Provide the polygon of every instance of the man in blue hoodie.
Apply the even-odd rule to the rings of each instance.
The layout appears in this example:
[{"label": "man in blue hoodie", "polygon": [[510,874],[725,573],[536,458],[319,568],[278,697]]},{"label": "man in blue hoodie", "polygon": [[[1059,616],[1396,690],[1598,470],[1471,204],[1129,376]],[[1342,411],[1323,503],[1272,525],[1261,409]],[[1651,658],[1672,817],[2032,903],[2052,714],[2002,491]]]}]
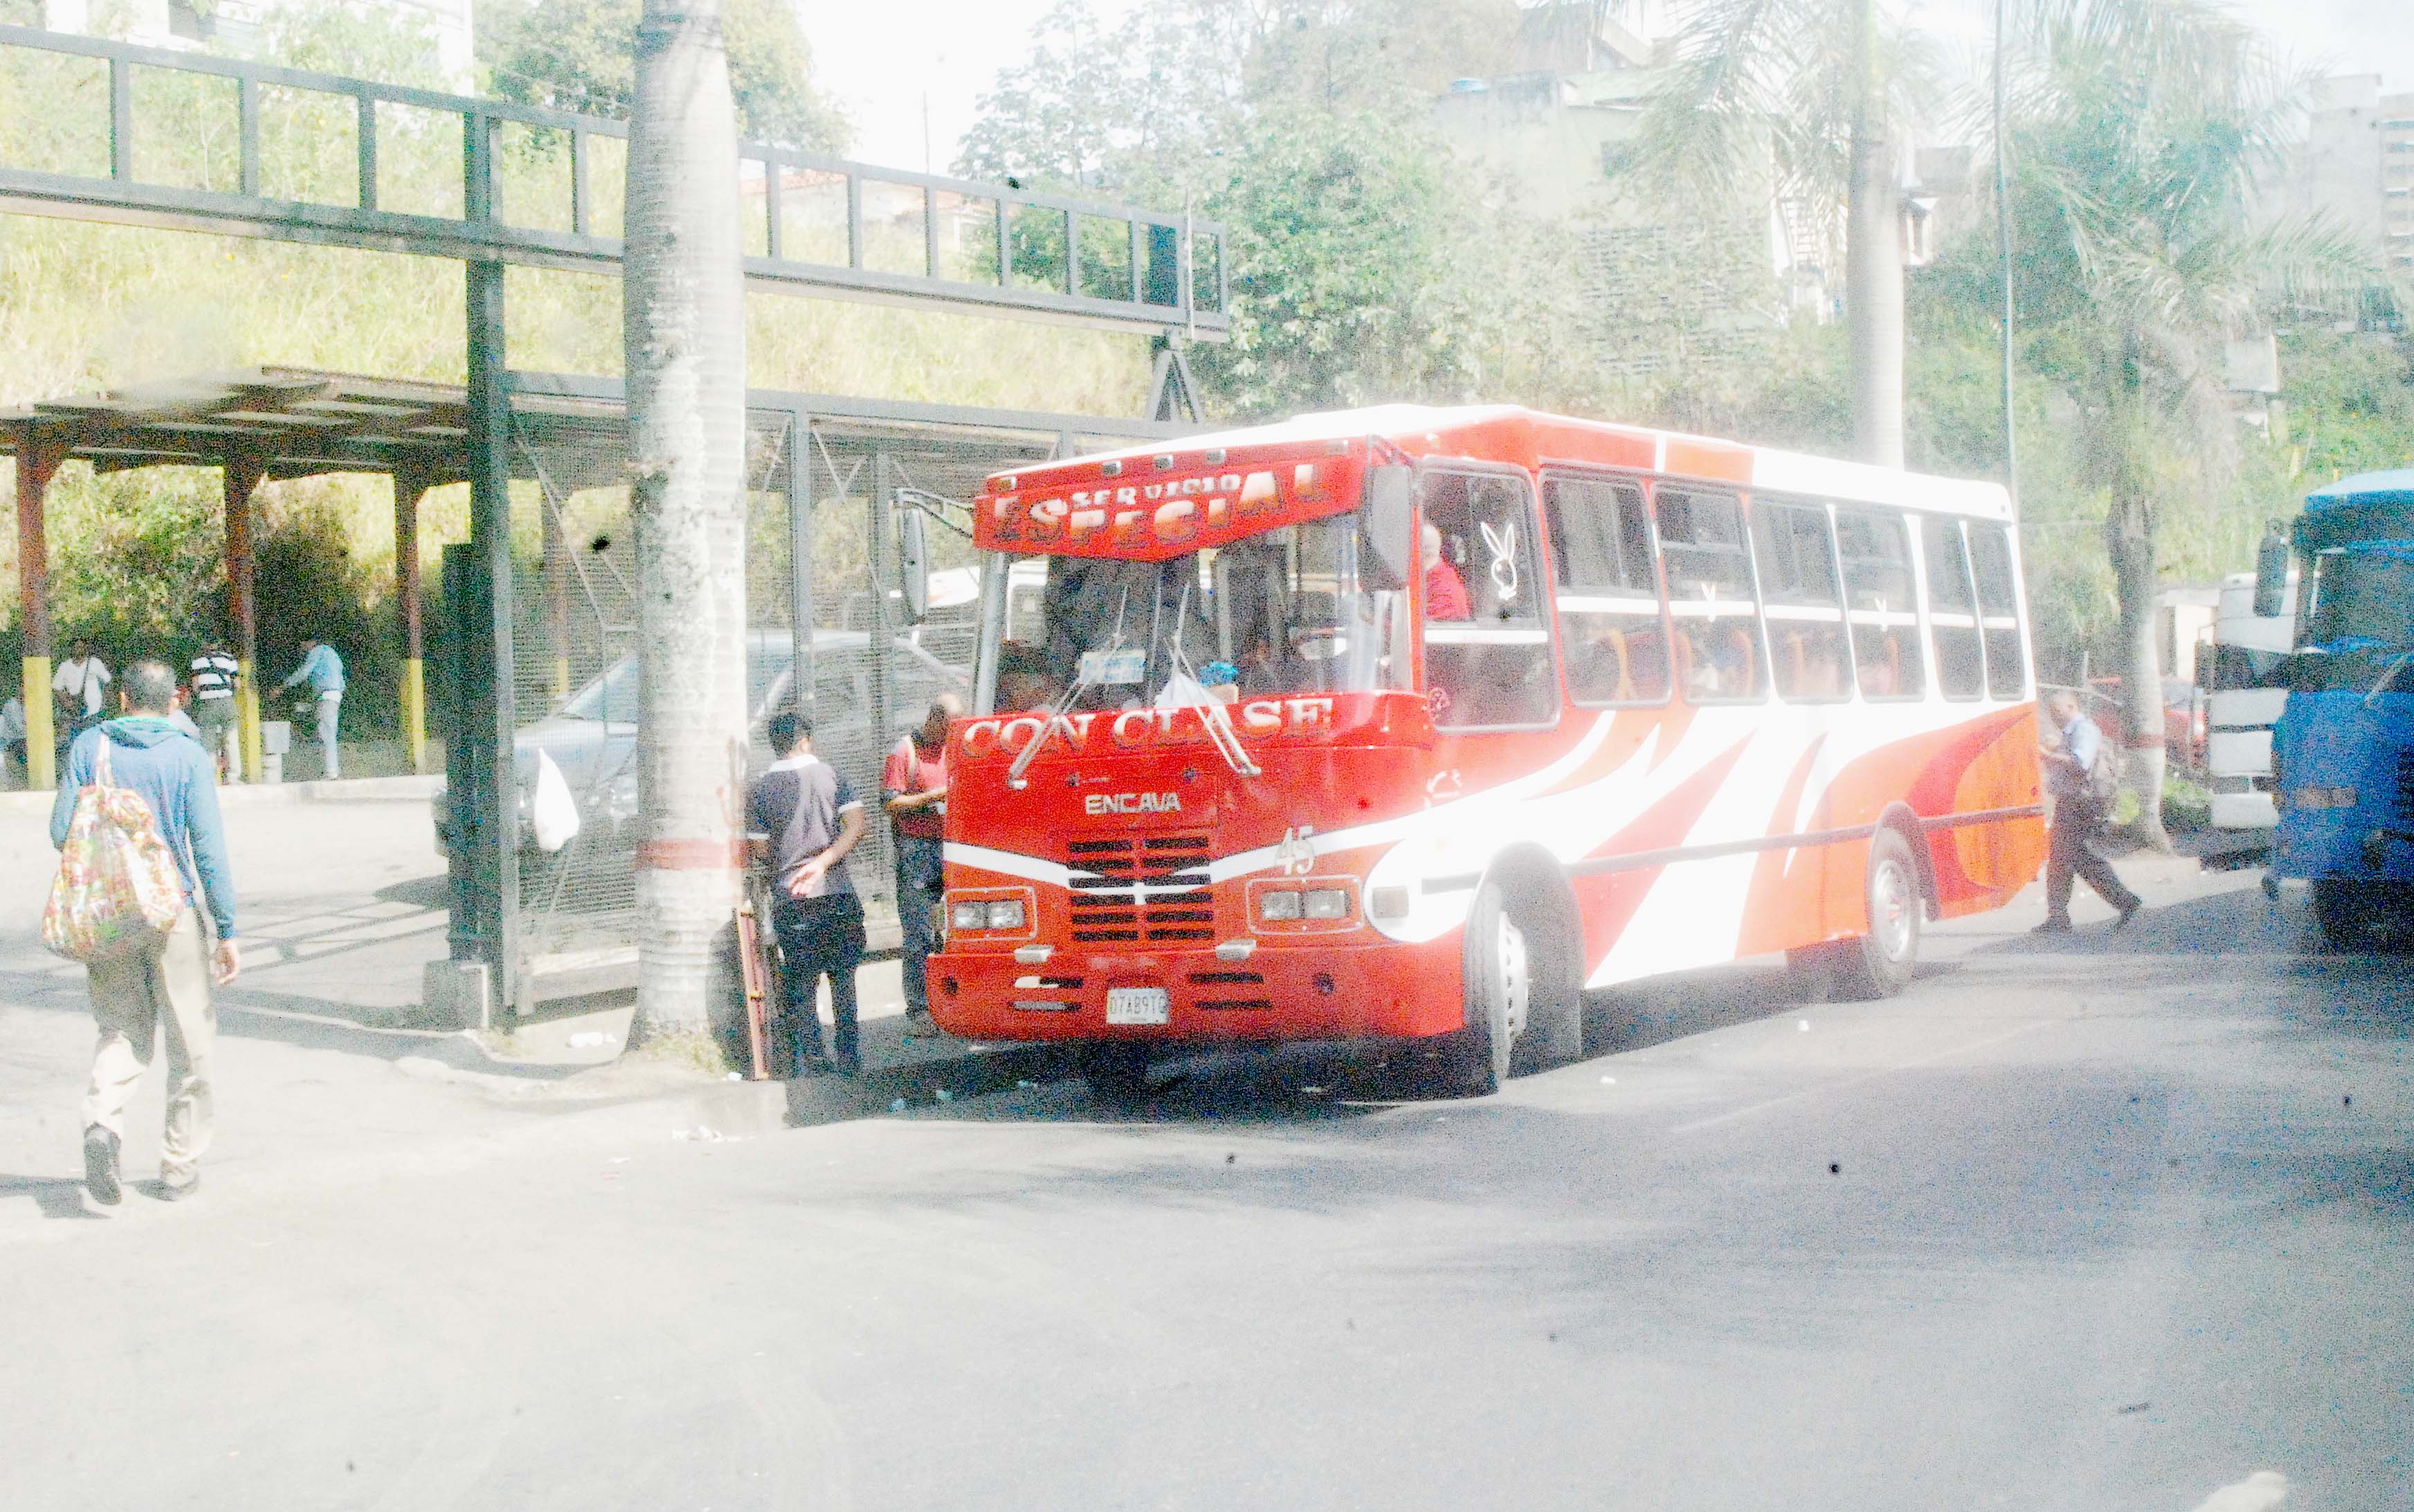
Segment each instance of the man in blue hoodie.
[{"label": "man in blue hoodie", "polygon": [[322,752],[321,777],[327,779],[339,779],[338,720],[346,683],[342,660],[332,646],[312,636],[303,642],[305,656],[299,666],[279,687],[286,690],[306,681],[314,695],[316,713],[316,732]]},{"label": "man in blue hoodie", "polygon": [[55,848],[64,845],[80,792],[93,781],[105,745],[113,786],[135,790],[146,800],[182,873],[186,908],[170,928],[142,948],[88,966],[88,991],[99,1033],[83,1109],[87,1188],[96,1203],[112,1207],[122,1199],[119,1154],[126,1108],[151,1060],[159,1029],[165,1026],[169,1077],[159,1195],[170,1201],[190,1195],[199,1185],[198,1164],[213,1130],[209,1065],[216,1030],[211,986],[231,983],[239,968],[235,940],[235,896],[210,757],[174,724],[176,675],[163,661],[143,658],[125,669],[119,685],[124,715],[77,735],[63,766],[50,829]]}]

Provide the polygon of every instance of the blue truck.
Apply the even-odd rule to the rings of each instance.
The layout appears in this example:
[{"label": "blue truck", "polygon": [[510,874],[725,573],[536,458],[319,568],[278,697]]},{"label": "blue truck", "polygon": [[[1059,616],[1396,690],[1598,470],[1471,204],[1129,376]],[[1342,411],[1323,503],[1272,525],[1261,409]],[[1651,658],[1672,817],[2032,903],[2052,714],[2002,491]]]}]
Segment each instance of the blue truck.
[{"label": "blue truck", "polygon": [[[2280,821],[2274,855],[2277,875],[2308,880],[2315,914],[2324,937],[2335,949],[2414,948],[2414,468],[2352,476],[2309,495],[2292,533],[2301,579],[2288,692],[2272,741]],[[2258,559],[2258,597],[2276,604],[2284,592],[2288,556],[2275,539]]]}]

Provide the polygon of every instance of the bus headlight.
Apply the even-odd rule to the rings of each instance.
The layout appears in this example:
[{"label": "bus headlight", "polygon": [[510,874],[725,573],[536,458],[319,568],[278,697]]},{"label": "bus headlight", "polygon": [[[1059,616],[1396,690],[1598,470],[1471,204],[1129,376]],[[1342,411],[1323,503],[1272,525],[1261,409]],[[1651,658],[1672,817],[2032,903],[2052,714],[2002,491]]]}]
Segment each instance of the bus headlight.
[{"label": "bus headlight", "polygon": [[956,932],[991,931],[1018,931],[1025,927],[1027,915],[1023,902],[1018,899],[1003,900],[959,900],[949,908],[950,929]]},{"label": "bus headlight", "polygon": [[1303,917],[1309,920],[1342,920],[1349,916],[1349,910],[1348,890],[1336,888],[1309,889],[1301,895]]},{"label": "bus headlight", "polygon": [[1289,922],[1298,920],[1302,915],[1302,894],[1297,890],[1285,889],[1261,892],[1259,896],[1259,912],[1261,919],[1268,922]]},{"label": "bus headlight", "polygon": [[2289,795],[2292,806],[2301,809],[2351,808],[2357,806],[2359,796],[2356,789],[2343,786],[2305,786],[2295,789]]}]

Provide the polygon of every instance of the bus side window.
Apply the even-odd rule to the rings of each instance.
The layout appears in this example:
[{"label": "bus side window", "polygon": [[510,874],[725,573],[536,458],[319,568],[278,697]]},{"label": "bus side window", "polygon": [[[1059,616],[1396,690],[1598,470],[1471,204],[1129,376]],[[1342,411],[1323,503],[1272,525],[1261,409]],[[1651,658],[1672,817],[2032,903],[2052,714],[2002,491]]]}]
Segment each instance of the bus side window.
[{"label": "bus side window", "polygon": [[1670,689],[1668,642],[1654,570],[1647,507],[1642,488],[1633,482],[1554,475],[1544,480],[1543,500],[1553,552],[1568,687],[1573,703],[1583,706],[1664,704]]},{"label": "bus side window", "polygon": [[1438,728],[1544,727],[1557,721],[1561,703],[1552,659],[1532,494],[1522,474],[1428,471],[1420,491],[1426,551],[1438,554],[1423,570],[1424,660],[1428,695]]},{"label": "bus side window", "polygon": [[1699,704],[1762,702],[1767,694],[1768,676],[1739,501],[1730,495],[1663,485],[1654,490],[1673,627],[1676,677],[1689,702]]},{"label": "bus side window", "polygon": [[2026,697],[2027,686],[2018,594],[2015,582],[2008,532],[2004,526],[1974,522],[1965,523],[1975,580],[1989,694],[1996,700],[2012,701]]},{"label": "bus side window", "polygon": [[1985,678],[1976,610],[1960,521],[1932,514],[1920,521],[1927,570],[1930,633],[1935,652],[1940,690],[1947,700],[1973,700],[1985,695]]},{"label": "bus side window", "polygon": [[1903,519],[1899,512],[1885,510],[1839,506],[1834,515],[1846,587],[1847,616],[1862,697],[1874,701],[1916,701],[1924,696],[1923,660],[1918,641],[1915,590]]},{"label": "bus side window", "polygon": [[1852,691],[1843,613],[1827,512],[1823,505],[1766,501],[1756,497],[1751,507],[1754,543],[1776,687],[1781,697],[1791,702],[1828,702],[1848,699]]}]

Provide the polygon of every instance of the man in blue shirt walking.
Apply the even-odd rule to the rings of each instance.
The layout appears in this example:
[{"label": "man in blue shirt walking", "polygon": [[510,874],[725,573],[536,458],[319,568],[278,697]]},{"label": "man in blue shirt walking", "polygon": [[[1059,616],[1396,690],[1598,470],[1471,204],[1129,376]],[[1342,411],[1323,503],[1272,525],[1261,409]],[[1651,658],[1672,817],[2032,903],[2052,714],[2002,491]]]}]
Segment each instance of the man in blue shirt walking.
[{"label": "man in blue shirt walking", "polygon": [[2048,790],[2052,799],[2047,873],[2048,917],[2034,932],[2044,934],[2067,933],[2073,928],[2068,912],[2076,877],[2083,879],[2119,912],[2115,928],[2124,927],[2142,906],[2142,899],[2122,882],[2111,863],[2094,848],[2108,822],[2095,776],[2105,738],[2099,728],[2082,712],[2077,692],[2065,689],[2053,690],[2046,699],[2046,711],[2059,736],[2058,745],[2041,749]]},{"label": "man in blue shirt walking", "polygon": [[303,642],[305,655],[300,666],[280,684],[280,689],[290,689],[306,681],[316,697],[316,734],[322,751],[322,776],[329,780],[341,778],[337,736],[340,707],[345,685],[344,665],[333,647],[313,637]]},{"label": "man in blue shirt walking", "polygon": [[211,986],[233,982],[240,965],[235,943],[235,897],[210,756],[174,725],[176,674],[161,660],[142,658],[125,669],[119,689],[125,713],[76,736],[62,768],[50,828],[54,847],[64,846],[79,793],[93,781],[105,748],[112,784],[142,794],[180,869],[186,906],[170,928],[137,949],[88,965],[88,992],[99,1033],[82,1113],[87,1185],[95,1203],[112,1208],[121,1200],[119,1155],[126,1108],[152,1060],[159,1030],[165,1029],[169,1076],[159,1193],[168,1201],[188,1196],[199,1185],[198,1162],[210,1141],[213,1119],[210,1064],[216,1030]]}]

